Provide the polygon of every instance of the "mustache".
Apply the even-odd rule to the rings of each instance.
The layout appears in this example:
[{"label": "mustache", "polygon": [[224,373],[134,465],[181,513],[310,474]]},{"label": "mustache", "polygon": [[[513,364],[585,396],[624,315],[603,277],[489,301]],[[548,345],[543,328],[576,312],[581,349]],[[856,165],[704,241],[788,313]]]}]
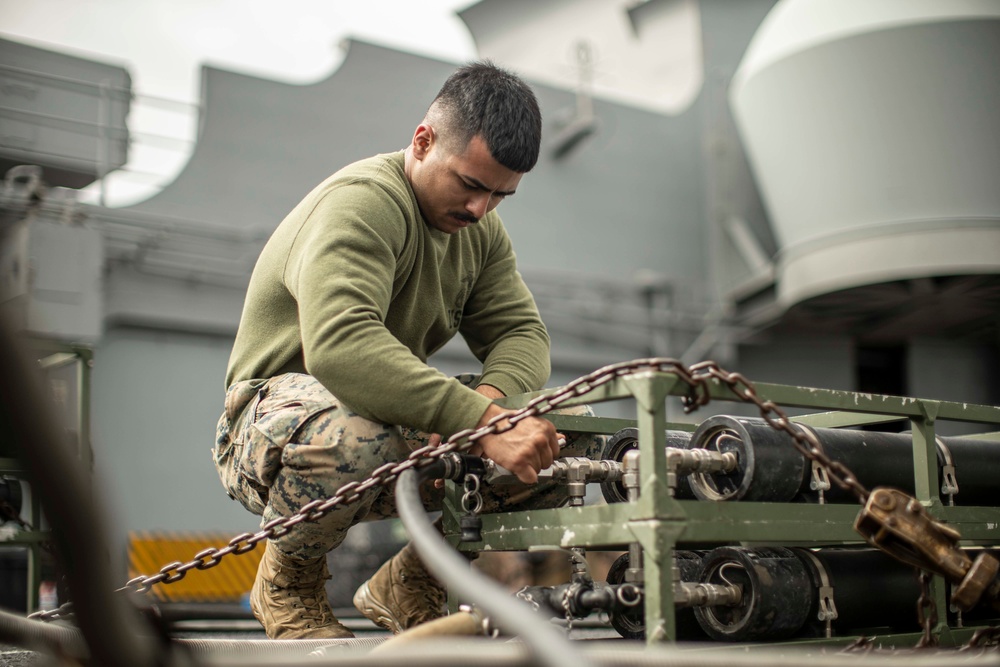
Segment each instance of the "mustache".
[{"label": "mustache", "polygon": [[455,218],[464,222],[471,224],[475,224],[479,222],[479,219],[469,214],[465,213],[456,213],[458,212],[450,214]]}]

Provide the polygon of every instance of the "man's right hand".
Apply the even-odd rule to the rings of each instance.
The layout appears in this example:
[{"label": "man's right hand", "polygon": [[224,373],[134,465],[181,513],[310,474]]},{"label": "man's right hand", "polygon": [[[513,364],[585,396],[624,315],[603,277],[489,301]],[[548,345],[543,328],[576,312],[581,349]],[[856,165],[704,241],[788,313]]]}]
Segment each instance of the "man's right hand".
[{"label": "man's right hand", "polygon": [[[485,436],[476,443],[481,446],[482,455],[515,474],[522,483],[529,484],[537,483],[538,471],[550,466],[559,455],[560,447],[558,440],[559,436],[553,424],[547,420],[537,417],[529,417],[518,422],[514,428],[503,433]],[[491,405],[480,420],[478,427],[484,426],[493,418],[508,411],[496,405]],[[506,425],[507,421],[501,421],[499,425]]]}]

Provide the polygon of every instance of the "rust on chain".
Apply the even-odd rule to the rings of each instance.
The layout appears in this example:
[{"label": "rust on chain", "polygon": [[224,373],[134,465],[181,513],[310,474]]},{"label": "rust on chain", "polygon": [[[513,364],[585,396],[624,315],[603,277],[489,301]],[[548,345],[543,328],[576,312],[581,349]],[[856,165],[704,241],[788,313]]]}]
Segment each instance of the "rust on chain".
[{"label": "rust on chain", "polygon": [[[712,361],[705,361],[688,367],[678,360],[669,358],[651,358],[609,365],[583,376],[552,392],[535,397],[521,409],[500,414],[479,429],[468,429],[455,433],[437,447],[425,446],[414,451],[403,461],[382,465],[366,480],[346,484],[328,499],[311,501],[295,514],[268,522],[260,531],[236,536],[222,549],[211,548],[200,552],[188,563],[175,562],[165,566],[156,575],[135,577],[117,592],[144,593],[158,583],[168,584],[181,580],[190,569],[208,570],[219,564],[226,555],[248,553],[264,540],[287,534],[298,523],[318,520],[334,508],[358,501],[365,492],[377,486],[387,486],[406,470],[423,467],[446,454],[468,451],[480,438],[512,430],[521,420],[546,414],[564,402],[583,395],[618,378],[648,371],[671,373],[686,384],[690,390],[681,398],[684,411],[689,413],[711,401],[710,381],[722,382],[739,400],[756,405],[762,417],[772,428],[785,433],[792,439],[792,446],[810,462],[815,462],[826,469],[830,478],[841,488],[854,494],[863,506],[867,503],[871,494],[843,464],[828,457],[816,436],[809,430],[791,421],[783,410],[773,402],[761,398],[752,382],[739,373],[726,371]],[[923,591],[918,604],[918,612],[924,628],[923,646],[935,641],[932,630],[937,621],[936,605],[929,591],[929,575],[923,573],[921,580]],[[29,617],[49,621],[71,614],[72,603],[67,603],[54,610],[36,612]]]},{"label": "rust on chain", "polygon": [[917,604],[918,621],[922,628],[923,632],[921,639],[915,644],[916,648],[931,648],[938,646],[938,639],[933,631],[938,622],[937,606],[933,598],[930,587],[932,575],[924,570],[919,570],[918,575],[921,591]]}]

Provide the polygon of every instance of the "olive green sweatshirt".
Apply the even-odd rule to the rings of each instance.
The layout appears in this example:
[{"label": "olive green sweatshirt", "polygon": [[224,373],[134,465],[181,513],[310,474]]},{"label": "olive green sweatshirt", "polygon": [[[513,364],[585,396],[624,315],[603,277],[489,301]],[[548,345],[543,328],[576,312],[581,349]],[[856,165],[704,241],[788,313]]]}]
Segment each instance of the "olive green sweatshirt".
[{"label": "olive green sweatshirt", "polygon": [[540,389],[550,376],[549,339],[532,297],[519,274],[509,238],[496,211],[451,236],[426,224],[404,172],[404,152],[376,156],[347,166],[319,185],[283,220],[265,246],[253,271],[227,374],[227,387],[242,380],[267,378],[291,371],[311,374],[353,411],[371,420],[447,435],[476,425],[491,401],[427,365],[426,359],[459,332],[483,366],[481,381],[509,395]]}]

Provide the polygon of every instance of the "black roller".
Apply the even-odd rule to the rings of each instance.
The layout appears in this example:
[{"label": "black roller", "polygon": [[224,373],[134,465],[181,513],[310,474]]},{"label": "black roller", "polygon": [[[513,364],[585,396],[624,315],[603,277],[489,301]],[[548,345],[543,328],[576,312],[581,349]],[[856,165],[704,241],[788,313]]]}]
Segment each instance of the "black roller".
[{"label": "black roller", "polygon": [[[621,464],[626,453],[639,448],[637,428],[626,428],[618,431],[609,438],[605,445],[601,458],[605,460],[613,460]],[[627,492],[621,481],[601,483],[602,494],[608,503],[619,503],[628,501]],[[682,449],[690,448],[692,433],[678,430],[666,430],[666,446]],[[674,497],[681,499],[695,499],[694,494],[691,489],[686,476],[680,476]]]},{"label": "black roller", "polygon": [[810,467],[802,456],[793,449],[786,434],[771,429],[763,420],[728,416],[715,416],[703,421],[691,438],[691,447],[724,452],[735,452],[739,464],[734,471],[724,474],[695,474],[690,476],[690,484],[695,497],[706,500],[733,500],[786,502],[798,495],[810,471]]},{"label": "black roller", "polygon": [[953,437],[941,437],[940,441],[949,451],[954,463],[959,492],[955,497],[955,504],[967,506],[997,506],[1000,501],[1000,442]]},{"label": "black roller", "polygon": [[[832,625],[839,634],[859,634],[884,629],[894,632],[913,632],[919,629],[916,606],[921,590],[916,569],[878,550],[863,548],[826,548],[810,552],[822,563],[833,589],[838,618]],[[1000,611],[991,607],[985,599],[962,617],[966,623],[995,623],[1000,616]],[[965,552],[974,560],[981,549],[972,548]],[[806,549],[792,549],[801,556]],[[984,549],[995,555],[997,550]],[[948,598],[953,587],[949,585]]]},{"label": "black roller", "polygon": [[[916,602],[920,594],[920,585],[914,568],[874,549],[823,549],[810,552],[818,559],[825,570],[831,584],[838,617],[833,623],[835,634],[853,634],[886,628],[895,631],[919,631],[916,613]],[[819,635],[819,625],[816,619],[818,596],[814,599],[809,618]],[[804,549],[792,549],[805,561]],[[814,570],[814,585],[818,588],[820,582]]]},{"label": "black roller", "polygon": [[[610,614],[611,625],[623,637],[629,639],[645,639],[645,625],[644,608],[641,604],[628,610]],[[695,618],[693,608],[676,609],[675,617],[676,639],[687,640],[703,640],[707,637]],[[697,582],[702,569],[702,559],[705,552],[691,551],[674,551],[674,561],[680,570],[681,582]],[[628,564],[628,553],[621,555],[612,565],[607,576],[607,582],[613,585],[623,583]]]},{"label": "black roller", "polygon": [[[715,415],[702,423],[691,438],[691,447],[737,452],[739,467],[730,474],[692,475],[691,484],[695,496],[704,499],[776,501],[816,501],[817,493],[810,488],[811,464],[794,447],[791,437],[770,427],[763,419]],[[914,494],[912,435],[906,434],[844,429],[814,428],[814,432],[830,458],[844,464],[865,487],[889,486]],[[996,506],[1000,498],[996,480],[1000,479],[1000,443],[962,438],[939,438],[954,463],[960,493],[954,496],[955,505]],[[856,502],[855,496],[834,484],[823,494],[828,502]],[[944,462],[943,451],[938,450],[939,476]]]},{"label": "black roller", "polygon": [[752,548],[720,547],[708,553],[704,558],[699,582],[720,585],[741,585],[743,593],[741,603],[734,606],[695,607],[695,617],[702,630],[713,639],[733,642],[765,639],[772,640],[790,637],[805,625],[813,608],[816,594],[808,566],[791,550],[786,548]]},{"label": "black roller", "polygon": [[[705,583],[742,585],[743,597],[740,605],[697,608],[694,615],[702,629],[713,639],[725,641],[759,641],[796,637],[823,636],[826,624],[819,620],[820,587],[827,581],[838,617],[832,621],[833,635],[842,636],[880,632],[919,632],[916,606],[921,590],[915,569],[875,549],[861,548],[829,548],[825,549],[720,547],[705,555],[699,581]],[[985,604],[964,615],[966,622],[992,622],[1000,613]]]}]

